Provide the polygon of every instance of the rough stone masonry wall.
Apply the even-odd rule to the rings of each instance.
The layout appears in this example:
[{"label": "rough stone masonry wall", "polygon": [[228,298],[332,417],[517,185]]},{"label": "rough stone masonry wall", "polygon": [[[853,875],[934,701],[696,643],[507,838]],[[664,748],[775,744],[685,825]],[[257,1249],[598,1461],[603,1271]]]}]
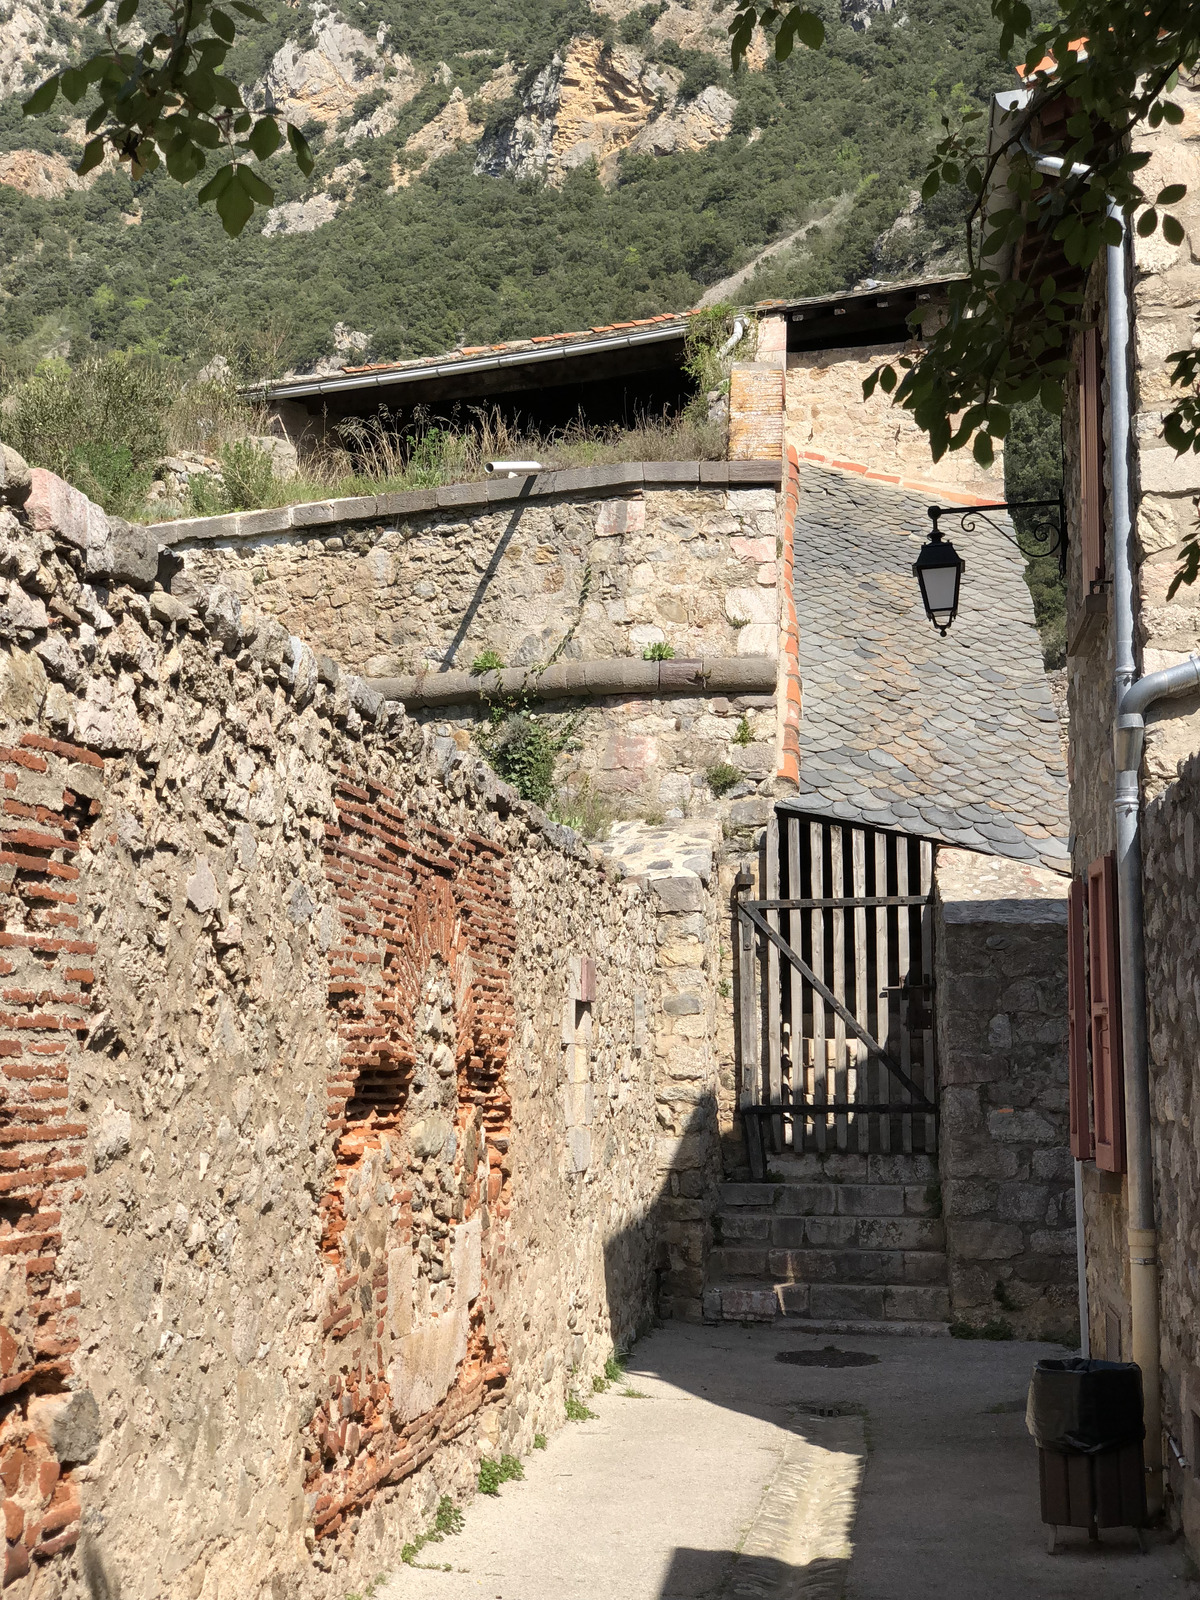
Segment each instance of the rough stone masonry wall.
[{"label": "rough stone masonry wall", "polygon": [[107,1595],[223,1600],[339,1595],[397,1555],[445,1494],[466,1491],[484,1453],[521,1452],[564,1417],[564,1397],[651,1315],[659,1163],[653,1082],[655,903],[639,885],[615,882],[574,836],[523,805],[488,771],[351,679],[328,680],[308,646],[219,586],[188,602],[152,589],[158,550],[45,473],[24,479],[10,458],[0,515],[0,883],[6,899],[0,945],[0,1452],[7,1584],[15,1597]]},{"label": "rough stone masonry wall", "polygon": [[[153,531],[183,559],[184,571],[171,586],[218,581],[350,670],[376,676],[468,667],[482,651],[495,651],[506,665],[536,667],[560,651],[564,659],[640,658],[648,646],[668,643],[679,657],[776,654],[779,612],[775,491],[770,487],[704,486],[652,489],[632,483],[493,504],[483,486],[460,486],[467,503],[400,515],[360,511],[339,522],[332,507],[296,508],[322,522],[284,532],[231,533],[242,523],[252,530],[277,513],[161,525]],[[729,762],[744,774],[744,795],[771,779],[777,765],[774,697],[682,694],[678,698],[606,697],[589,704],[559,765],[559,780],[575,788],[583,781],[625,810],[696,813],[716,809],[703,777],[709,768]],[[472,729],[488,712],[475,706],[420,712],[466,749]],[[556,476],[615,480],[625,468]],[[552,702],[539,709],[578,714],[580,702]]]},{"label": "rough stone masonry wall", "polygon": [[[1200,1244],[1200,1147],[1197,1140],[1197,1108],[1200,1103],[1200,833],[1200,756],[1181,766],[1177,781],[1147,807],[1143,833],[1149,1062],[1155,1171],[1157,1176],[1164,1426],[1192,1462],[1200,1445],[1200,1294],[1195,1273]],[[1186,1535],[1193,1549],[1200,1548],[1200,1484],[1193,1470],[1182,1471],[1169,1450],[1166,1458]]]},{"label": "rough stone masonry wall", "polygon": [[[1187,233],[1182,245],[1172,247],[1159,232],[1132,240],[1131,428],[1135,644],[1140,670],[1147,672],[1173,664],[1200,646],[1200,586],[1183,586],[1169,604],[1166,597],[1183,538],[1194,528],[1200,489],[1200,462],[1193,456],[1177,457],[1162,438],[1161,417],[1174,401],[1167,356],[1192,344],[1200,293],[1197,241],[1200,237],[1200,92],[1183,82],[1170,95],[1183,111],[1183,123],[1138,133],[1134,146],[1150,155],[1143,181],[1150,192],[1168,183],[1185,182],[1189,192],[1175,210]],[[1067,385],[1063,433],[1069,530],[1067,594],[1070,807],[1075,874],[1114,847],[1112,733],[1115,708],[1111,584],[1089,598],[1083,594],[1078,514],[1079,454],[1078,399],[1074,383]],[[1096,1354],[1128,1357],[1130,1340],[1127,1221],[1124,1178],[1086,1164],[1084,1174],[1092,1348]],[[1194,698],[1161,702],[1149,711],[1141,780],[1144,799],[1170,792],[1179,764],[1200,747],[1200,701]],[[1092,270],[1087,287],[1084,312],[1099,326],[1104,352],[1102,383],[1106,520],[1111,508],[1112,462],[1107,375],[1107,285],[1102,265]],[[1155,977],[1148,972],[1147,1004],[1161,1012],[1173,1002],[1154,993]],[[1164,1350],[1178,1337],[1169,1308],[1164,1315]],[[1105,532],[1111,572],[1112,528],[1108,519]],[[1169,898],[1164,911],[1178,920],[1177,906]]]},{"label": "rough stone masonry wall", "polygon": [[1057,1338],[1073,1345],[1077,1320],[1073,1170],[1068,1144],[1066,1030],[1066,879],[1046,869],[943,847],[938,850],[935,877],[935,1007],[942,1116],[939,1155],[952,1313],[978,1330],[991,1321],[1006,1322],[1020,1338]]}]

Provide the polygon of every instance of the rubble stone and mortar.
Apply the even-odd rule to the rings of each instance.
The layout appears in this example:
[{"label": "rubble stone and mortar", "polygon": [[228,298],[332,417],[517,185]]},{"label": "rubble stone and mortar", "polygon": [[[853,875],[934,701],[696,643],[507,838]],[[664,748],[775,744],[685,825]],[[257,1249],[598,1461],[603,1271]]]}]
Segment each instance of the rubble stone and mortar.
[{"label": "rubble stone and mortar", "polygon": [[[1158,231],[1146,240],[1134,234],[1131,285],[1131,435],[1135,648],[1142,673],[1175,664],[1200,647],[1200,585],[1182,586],[1169,603],[1166,594],[1184,537],[1193,529],[1200,492],[1200,464],[1194,456],[1177,457],[1162,438],[1161,418],[1177,396],[1169,383],[1168,354],[1192,343],[1200,289],[1195,250],[1200,233],[1200,191],[1195,182],[1200,121],[1200,89],[1182,83],[1171,95],[1183,112],[1183,123],[1140,134],[1134,145],[1150,154],[1145,183],[1188,182],[1188,194],[1173,209],[1188,234],[1181,246],[1171,246]],[[1079,875],[1116,845],[1113,809],[1114,644],[1110,585],[1085,598],[1078,531],[1079,431],[1077,392],[1069,383],[1063,431],[1069,539],[1067,572],[1069,751],[1073,871]],[[1084,1178],[1092,1348],[1096,1353],[1128,1356],[1130,1345],[1127,1220],[1124,1178],[1086,1164]],[[1161,702],[1149,710],[1141,775],[1144,800],[1170,795],[1181,763],[1200,747],[1200,700],[1188,698]],[[1112,506],[1105,273],[1097,268],[1087,283],[1085,305],[1101,331],[1105,506]],[[1147,969],[1147,998],[1152,1016],[1171,1007],[1174,978]],[[1161,911],[1180,929],[1179,881],[1169,874],[1158,881],[1167,899]],[[1163,1300],[1164,1353],[1181,1339],[1176,1307]],[[1155,917],[1147,868],[1146,917]],[[1160,1202],[1166,1185],[1162,1165],[1157,1167]],[[1191,1058],[1174,1056],[1172,1071]],[[1111,552],[1111,522],[1105,534]]]},{"label": "rubble stone and mortar", "polygon": [[1071,1344],[1077,1319],[1073,1170],[1069,1148],[1066,1039],[1066,878],[1043,867],[941,847],[937,853],[935,914],[936,1008],[941,1110],[939,1162],[952,1310],[957,1318],[978,1327],[992,1320],[1007,1322],[1019,1338],[1061,1338]]},{"label": "rubble stone and mortar", "polygon": [[[710,1016],[714,904],[702,841],[687,859],[617,882],[575,837],[520,801],[485,768],[313,654],[309,646],[219,584],[184,598],[153,589],[159,550],[46,473],[27,474],[6,457],[0,692],[5,917],[0,1167],[2,1278],[0,1473],[5,1489],[7,1579],[16,1595],[234,1596],[335,1594],[395,1557],[446,1494],[466,1491],[484,1454],[524,1450],[563,1416],[564,1397],[652,1314],[655,1266],[671,1308],[683,1309],[701,1274],[712,1064],[694,1040]],[[658,1206],[674,1202],[664,1255],[657,1254]],[[658,1046],[660,1008],[674,1036]]]},{"label": "rubble stone and mortar", "polygon": [[[1200,1354],[1198,1293],[1195,1266],[1200,1225],[1200,1160],[1195,1131],[1200,1053],[1200,854],[1197,821],[1200,811],[1200,756],[1182,763],[1177,780],[1148,805],[1143,832],[1149,1061],[1158,1210],[1164,1426],[1188,1454],[1200,1443]],[[1172,1472],[1173,1487],[1179,1498],[1184,1529],[1193,1550],[1200,1547],[1200,1488],[1193,1473]]]},{"label": "rubble stone and mortar", "polygon": [[[509,666],[533,668],[550,660],[640,658],[647,646],[670,644],[678,658],[776,655],[779,617],[776,492],[769,487],[625,489],[601,495],[585,492],[495,508],[484,503],[389,517],[369,513],[315,529],[222,537],[228,518],[159,525],[155,531],[183,561],[183,580],[218,581],[354,671],[374,677],[468,667],[481,652],[494,651]],[[743,774],[743,796],[769,782],[776,769],[776,719],[773,695],[725,697],[688,694],[675,699],[601,697],[583,716],[560,766],[560,781],[613,797],[627,809],[682,813],[717,809],[704,782],[707,769],[729,762]],[[487,706],[420,711],[466,748]],[[549,704],[548,711],[578,712],[578,706]]]}]

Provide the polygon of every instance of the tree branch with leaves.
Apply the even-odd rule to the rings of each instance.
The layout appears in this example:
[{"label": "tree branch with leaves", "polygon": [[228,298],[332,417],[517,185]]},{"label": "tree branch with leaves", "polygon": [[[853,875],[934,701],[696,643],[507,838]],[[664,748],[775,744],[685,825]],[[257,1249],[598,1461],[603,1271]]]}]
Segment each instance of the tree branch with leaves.
[{"label": "tree branch with leaves", "polygon": [[[1182,109],[1168,97],[1181,75],[1193,74],[1200,59],[1200,7],[1190,0],[1061,0],[1055,21],[1035,30],[1027,0],[990,0],[1003,55],[1026,43],[1019,70],[1031,93],[1027,105],[992,139],[983,109],[944,119],[921,193],[929,202],[943,185],[964,185],[970,200],[965,226],[966,278],[951,287],[945,321],[924,333],[921,350],[880,365],[863,384],[866,397],[879,388],[910,413],[929,438],[934,459],[968,446],[980,465],[988,465],[1009,429],[1014,407],[1037,398],[1051,412],[1061,413],[1073,339],[1089,320],[1079,283],[1105,246],[1121,242],[1123,219],[1144,239],[1160,228],[1168,244],[1182,244],[1185,230],[1170,208],[1184,198],[1186,186],[1176,182],[1149,193],[1138,180],[1151,155],[1134,147],[1137,134],[1183,121]],[[1182,393],[1163,421],[1164,438],[1178,452],[1200,452],[1200,354],[1189,349],[1168,357],[1172,382]],[[1067,109],[1061,136],[1040,147],[1063,162],[1057,176],[1039,171],[1029,137],[1042,112],[1059,104]],[[772,34],[779,12],[740,10],[731,31],[735,64],[743,57],[756,26]],[[1200,576],[1200,537],[1187,545],[1176,585]],[[1023,253],[1021,280],[998,266],[1020,246]],[[1061,256],[1070,270],[1055,277],[1050,265]]]},{"label": "tree branch with leaves", "polygon": [[[256,114],[247,103],[243,89],[220,70],[238,35],[232,12],[250,20],[265,21],[260,11],[246,0],[226,0],[227,10],[207,0],[171,0],[166,27],[137,41],[136,24],[142,0],[119,0],[113,21],[105,26],[106,47],[44,79],[23,106],[26,116],[48,113],[60,95],[71,105],[89,104],[85,125],[88,137],[77,170],[81,176],[101,165],[110,151],[129,166],[133,179],[162,166],[172,178],[186,185],[215,164],[216,170],[197,193],[200,204],[213,202],[227,234],[238,235],[258,205],[272,205],[275,191],[255,168],[287,143],[302,174],[312,173],[313,157],[302,130],[270,113]],[[100,15],[109,0],[89,0],[79,14],[82,21]]]}]

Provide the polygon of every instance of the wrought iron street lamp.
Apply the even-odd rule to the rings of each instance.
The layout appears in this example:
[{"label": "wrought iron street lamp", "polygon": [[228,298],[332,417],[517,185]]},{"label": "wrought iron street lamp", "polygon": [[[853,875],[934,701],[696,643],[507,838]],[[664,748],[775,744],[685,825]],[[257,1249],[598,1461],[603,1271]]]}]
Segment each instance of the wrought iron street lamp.
[{"label": "wrought iron street lamp", "polygon": [[[1052,500],[998,503],[962,508],[932,506],[926,508],[932,524],[929,539],[921,548],[912,570],[918,581],[926,615],[944,637],[958,612],[962,574],[966,564],[939,525],[942,518],[956,519],[964,532],[975,533],[979,519],[1014,544],[1027,560],[1057,553],[1060,573],[1065,572],[1066,528],[1062,497]],[[1035,511],[1040,513],[1023,533],[994,521],[988,512]]]},{"label": "wrought iron street lamp", "polygon": [[929,508],[934,521],[929,540],[922,547],[912,569],[918,581],[927,617],[944,637],[957,615],[962,574],[966,564],[938,526],[934,508]]}]

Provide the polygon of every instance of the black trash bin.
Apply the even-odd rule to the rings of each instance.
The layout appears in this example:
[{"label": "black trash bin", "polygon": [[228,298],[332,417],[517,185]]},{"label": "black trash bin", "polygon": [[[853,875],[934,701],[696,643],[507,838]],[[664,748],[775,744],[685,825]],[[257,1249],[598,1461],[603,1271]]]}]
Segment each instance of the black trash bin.
[{"label": "black trash bin", "polygon": [[1049,1526],[1048,1547],[1053,1554],[1057,1527],[1084,1527],[1095,1540],[1101,1528],[1127,1526],[1138,1530],[1140,1544],[1146,1519],[1143,1400],[1140,1369],[1133,1363],[1070,1358],[1041,1360],[1035,1368],[1029,1391],[1026,1424],[1038,1445],[1042,1521]]}]

